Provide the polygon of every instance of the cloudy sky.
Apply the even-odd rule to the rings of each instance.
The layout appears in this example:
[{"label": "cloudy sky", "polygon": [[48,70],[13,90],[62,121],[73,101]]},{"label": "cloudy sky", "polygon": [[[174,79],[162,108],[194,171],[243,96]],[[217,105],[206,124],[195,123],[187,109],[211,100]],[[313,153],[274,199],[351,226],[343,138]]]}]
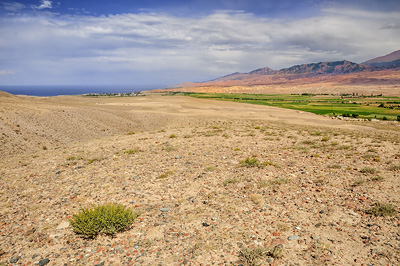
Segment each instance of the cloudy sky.
[{"label": "cloudy sky", "polygon": [[26,0],[6,1],[0,0],[0,85],[90,85],[99,84],[122,85],[171,85],[186,81],[204,81],[235,72],[246,72],[266,66],[276,69],[285,68],[297,64],[346,59],[358,63],[400,49],[400,1],[396,0],[234,0]]}]

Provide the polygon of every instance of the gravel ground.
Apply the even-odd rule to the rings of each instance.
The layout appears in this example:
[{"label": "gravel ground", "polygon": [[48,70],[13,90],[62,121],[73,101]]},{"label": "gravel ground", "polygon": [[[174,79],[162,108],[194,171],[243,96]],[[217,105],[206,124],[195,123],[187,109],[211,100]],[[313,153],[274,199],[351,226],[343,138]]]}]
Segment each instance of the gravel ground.
[{"label": "gravel ground", "polygon": [[[400,265],[399,205],[400,201],[400,144],[399,131],[361,130],[357,127],[345,129],[341,127],[306,125],[232,115],[218,118],[184,116],[172,119],[174,123],[161,124],[157,129],[152,128],[130,133],[93,137],[55,147],[1,157],[0,202],[1,206],[0,265]],[[129,229],[112,237],[101,235],[94,239],[86,239],[74,233],[68,223],[69,219],[82,208],[109,202],[120,203],[141,213]],[[391,203],[397,211],[394,216],[375,216],[367,213],[376,203]],[[254,251],[259,249],[266,251],[257,257]],[[246,160],[255,162],[256,166],[246,164]],[[254,254],[254,261],[247,255]]]}]

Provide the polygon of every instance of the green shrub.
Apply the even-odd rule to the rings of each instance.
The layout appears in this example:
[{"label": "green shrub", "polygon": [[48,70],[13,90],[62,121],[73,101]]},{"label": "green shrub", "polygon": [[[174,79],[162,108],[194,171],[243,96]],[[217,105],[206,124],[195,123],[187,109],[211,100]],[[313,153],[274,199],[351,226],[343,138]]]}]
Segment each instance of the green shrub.
[{"label": "green shrub", "polygon": [[385,203],[376,203],[374,207],[366,211],[367,214],[369,214],[377,216],[394,216],[397,212],[396,207],[391,204]]},{"label": "green shrub", "polygon": [[267,254],[267,250],[263,248],[258,247],[253,249],[247,248],[243,248],[239,253],[239,258],[241,263],[246,266],[254,266],[262,264],[260,262],[262,258],[263,257]]},{"label": "green shrub", "polygon": [[365,167],[361,169],[360,172],[366,174],[373,174],[377,172],[377,170],[373,168],[369,167]]},{"label": "green shrub", "polygon": [[130,150],[125,150],[124,153],[127,154],[134,154],[138,152],[138,150],[136,149],[128,149]]},{"label": "green shrub", "polygon": [[255,167],[259,166],[259,162],[257,158],[249,158],[249,157],[244,160],[240,161],[240,165],[244,167]]},{"label": "green shrub", "polygon": [[239,179],[235,178],[226,178],[223,182],[224,186],[227,186],[228,184],[237,183],[239,182]]},{"label": "green shrub", "polygon": [[70,224],[73,229],[74,233],[80,234],[87,238],[95,238],[99,234],[113,235],[124,230],[128,228],[139,214],[134,212],[130,209],[125,207],[121,204],[115,204],[111,203],[111,204],[100,205],[96,207],[92,208],[83,208],[79,213],[74,215],[72,219],[70,219]]}]

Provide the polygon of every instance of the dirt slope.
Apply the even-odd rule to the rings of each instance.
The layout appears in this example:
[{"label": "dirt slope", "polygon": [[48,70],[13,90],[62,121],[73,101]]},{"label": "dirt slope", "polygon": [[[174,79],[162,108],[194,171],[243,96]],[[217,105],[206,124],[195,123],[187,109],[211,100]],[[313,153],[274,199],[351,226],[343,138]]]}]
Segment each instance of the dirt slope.
[{"label": "dirt slope", "polygon": [[[48,265],[239,265],[248,262],[243,254],[257,248],[281,250],[281,257],[267,252],[258,259],[261,265],[397,265],[400,261],[399,243],[400,165],[400,131],[397,124],[376,122],[382,129],[374,129],[371,123],[339,121],[311,114],[262,106],[179,97],[147,96],[134,98],[92,98],[70,97],[35,98],[29,97],[1,98],[0,112],[3,140],[0,173],[0,265],[34,265],[48,261]],[[129,230],[118,234],[114,237],[100,236],[93,240],[83,239],[72,232],[67,220],[82,207],[107,202],[121,203],[142,212]],[[375,217],[366,212],[379,202],[393,204],[396,212],[394,216]],[[256,158],[259,164],[253,167],[243,163],[246,158]]]}]

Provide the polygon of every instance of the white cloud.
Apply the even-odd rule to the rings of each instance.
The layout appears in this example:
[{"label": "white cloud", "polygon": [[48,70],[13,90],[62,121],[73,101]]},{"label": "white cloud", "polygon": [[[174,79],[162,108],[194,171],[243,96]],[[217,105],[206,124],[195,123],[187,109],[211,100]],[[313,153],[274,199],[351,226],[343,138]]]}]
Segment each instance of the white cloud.
[{"label": "white cloud", "polygon": [[8,11],[15,12],[19,11],[25,8],[25,5],[17,2],[4,2],[6,3],[2,3],[4,9]]},{"label": "white cloud", "polygon": [[[48,14],[16,16],[1,19],[0,32],[0,69],[7,67],[16,71],[15,80],[25,79],[31,83],[42,76],[55,78],[51,82],[63,82],[78,83],[84,80],[88,82],[151,83],[173,84],[183,81],[199,81],[216,77],[238,71],[247,71],[266,66],[278,69],[296,64],[329,60],[348,60],[359,62],[400,49],[400,28],[387,25],[399,25],[400,12],[382,12],[351,10],[326,9],[318,16],[293,20],[285,20],[262,18],[244,12],[218,12],[204,17],[180,17],[158,13],[128,14],[96,17],[90,16],[53,16]],[[27,76],[19,76],[23,72]]]},{"label": "white cloud", "polygon": [[12,71],[0,70],[0,75],[13,75],[16,73]]},{"label": "white cloud", "polygon": [[38,6],[32,6],[36,9],[47,9],[45,8],[51,9],[52,7],[52,1],[46,0],[41,0],[41,4]]}]

